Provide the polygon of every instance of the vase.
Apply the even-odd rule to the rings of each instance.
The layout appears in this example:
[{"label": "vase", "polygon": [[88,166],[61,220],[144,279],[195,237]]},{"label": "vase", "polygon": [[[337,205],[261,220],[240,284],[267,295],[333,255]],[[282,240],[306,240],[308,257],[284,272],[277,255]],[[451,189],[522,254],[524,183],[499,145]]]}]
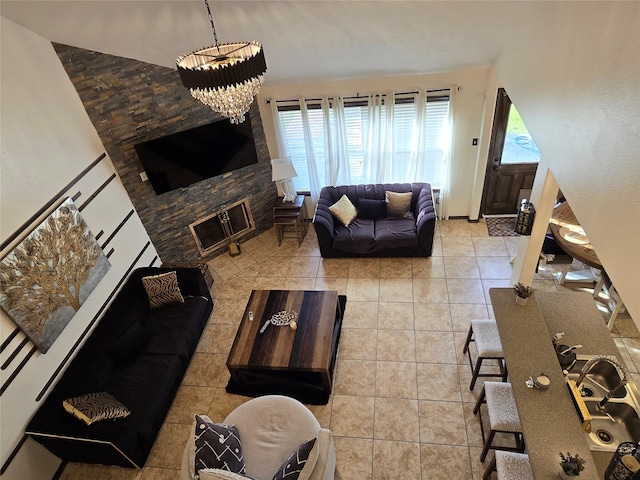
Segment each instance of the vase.
[{"label": "vase", "polygon": [[516,303],[519,305],[526,305],[528,301],[528,298],[524,298],[519,296],[516,296]]}]

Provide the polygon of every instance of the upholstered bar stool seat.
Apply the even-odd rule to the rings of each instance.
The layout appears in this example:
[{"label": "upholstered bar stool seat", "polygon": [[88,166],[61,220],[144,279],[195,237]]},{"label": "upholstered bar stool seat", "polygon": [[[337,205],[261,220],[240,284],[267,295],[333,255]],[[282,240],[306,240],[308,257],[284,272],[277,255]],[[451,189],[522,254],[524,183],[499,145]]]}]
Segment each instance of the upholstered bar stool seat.
[{"label": "upholstered bar stool seat", "polygon": [[[524,442],[520,420],[511,384],[506,382],[493,382],[489,381],[484,384],[481,394],[474,408],[474,414],[479,414],[481,430],[484,445],[480,459],[484,462],[489,449],[524,452]],[[506,433],[513,434],[515,442],[515,446],[502,446],[493,444],[494,438],[496,433]],[[482,420],[481,404],[486,403],[490,430],[488,435],[485,438],[484,426]]]},{"label": "upholstered bar stool seat", "polygon": [[534,480],[534,478],[528,455],[519,453],[500,451],[496,451],[495,457],[483,475],[483,480],[489,480],[492,472],[497,471],[498,480]]},{"label": "upholstered bar stool seat", "polygon": [[[490,377],[499,378],[503,381],[506,381],[508,375],[501,342],[497,325],[495,320],[483,319],[484,320],[474,319],[471,322],[463,350],[468,356],[469,362],[472,372],[472,377],[469,390],[473,390],[478,377]],[[492,360],[498,361],[499,373],[480,373],[481,368],[484,360]],[[475,342],[477,353],[477,358],[474,366],[469,347],[470,342]]]}]

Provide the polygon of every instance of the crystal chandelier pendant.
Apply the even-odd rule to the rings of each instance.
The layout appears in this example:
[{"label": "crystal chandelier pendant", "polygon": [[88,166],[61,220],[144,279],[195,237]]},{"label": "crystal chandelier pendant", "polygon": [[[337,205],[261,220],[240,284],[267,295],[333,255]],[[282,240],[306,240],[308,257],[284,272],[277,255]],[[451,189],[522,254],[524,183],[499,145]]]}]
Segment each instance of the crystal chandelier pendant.
[{"label": "crystal chandelier pendant", "polygon": [[214,36],[215,45],[178,57],[176,63],[183,85],[188,88],[192,96],[218,113],[229,118],[232,123],[238,124],[245,120],[245,115],[263,83],[266,70],[266,63],[262,45],[256,42],[245,42],[218,44],[212,17],[207,0],[205,1]]},{"label": "crystal chandelier pendant", "polygon": [[242,123],[245,119],[245,113],[249,110],[250,106],[263,83],[264,76],[260,75],[247,81],[239,85],[235,85],[224,88],[207,89],[191,88],[190,92],[193,97],[209,107],[214,111],[228,118],[234,124]]}]

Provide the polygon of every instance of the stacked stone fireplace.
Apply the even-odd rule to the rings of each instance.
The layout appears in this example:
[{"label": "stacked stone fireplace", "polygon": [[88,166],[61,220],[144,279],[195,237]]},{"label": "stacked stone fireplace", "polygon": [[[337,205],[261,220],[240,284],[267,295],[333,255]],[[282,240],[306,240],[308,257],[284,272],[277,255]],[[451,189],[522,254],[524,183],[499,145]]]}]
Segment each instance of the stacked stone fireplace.
[{"label": "stacked stone fireplace", "polygon": [[247,199],[245,198],[212,214],[197,220],[189,226],[197,246],[202,256],[206,256],[210,253],[228,244],[229,242],[236,241],[242,237],[255,229],[255,226]]},{"label": "stacked stone fireplace", "polygon": [[[219,116],[193,99],[181,83],[177,70],[59,44],[53,44],[61,61],[76,88],[137,212],[163,263],[179,264],[201,263],[224,252],[230,239],[245,240],[272,227],[272,206],[277,194],[275,185],[271,180],[270,158],[257,104],[253,104],[248,114],[251,118],[258,163],[157,196],[148,182],[142,181],[139,174],[144,171],[133,146],[137,143],[219,120]],[[229,208],[228,213],[232,234],[225,231],[218,218],[210,233],[203,225],[201,244],[206,248],[200,248],[191,227]],[[246,207],[232,209],[239,203],[243,203]]]}]

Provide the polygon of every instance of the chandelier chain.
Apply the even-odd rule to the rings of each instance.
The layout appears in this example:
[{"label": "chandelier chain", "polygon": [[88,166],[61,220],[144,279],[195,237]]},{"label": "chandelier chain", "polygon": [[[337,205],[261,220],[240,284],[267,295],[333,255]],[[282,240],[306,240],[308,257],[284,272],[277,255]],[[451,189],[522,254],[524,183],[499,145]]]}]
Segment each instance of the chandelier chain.
[{"label": "chandelier chain", "polygon": [[214,23],[209,5],[208,0],[204,0],[207,10],[213,33],[214,40],[215,46],[219,53],[219,45],[217,36]]}]

